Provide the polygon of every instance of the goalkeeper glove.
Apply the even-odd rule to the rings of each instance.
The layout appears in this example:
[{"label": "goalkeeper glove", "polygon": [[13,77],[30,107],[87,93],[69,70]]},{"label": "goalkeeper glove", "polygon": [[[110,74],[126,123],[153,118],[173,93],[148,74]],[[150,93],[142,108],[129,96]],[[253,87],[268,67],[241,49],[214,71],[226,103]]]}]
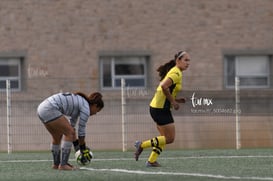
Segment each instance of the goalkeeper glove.
[{"label": "goalkeeper glove", "polygon": [[92,157],[90,153],[90,150],[87,148],[86,147],[85,143],[84,145],[80,145],[81,157],[81,163],[84,164],[85,164],[91,161]]}]

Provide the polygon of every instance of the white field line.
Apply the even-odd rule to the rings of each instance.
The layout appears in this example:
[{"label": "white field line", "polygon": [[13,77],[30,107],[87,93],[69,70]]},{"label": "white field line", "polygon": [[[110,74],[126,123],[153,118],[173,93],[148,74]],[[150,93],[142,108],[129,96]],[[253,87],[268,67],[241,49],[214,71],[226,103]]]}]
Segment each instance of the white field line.
[{"label": "white field line", "polygon": [[[240,156],[236,155],[237,156],[194,156],[176,157],[160,157],[161,160],[173,160],[182,159],[180,160],[187,159],[226,159],[235,158],[233,159],[240,158],[273,158],[273,155],[244,155]],[[0,160],[0,163],[18,163],[23,162],[44,162],[53,161],[51,160]],[[126,161],[135,160],[132,158],[113,158],[97,159],[95,157],[92,161]],[[145,158],[141,158],[138,160],[145,160]]]},{"label": "white field line", "polygon": [[[163,175],[182,176],[203,177],[209,178],[213,178],[227,180],[225,179],[236,180],[256,180],[273,181],[273,177],[251,177],[245,176],[241,177],[237,176],[232,176],[216,175],[210,174],[194,173],[172,172],[166,172],[158,171],[160,172],[151,171],[131,170],[114,168],[112,169],[100,169],[92,168],[82,167],[79,169],[85,170],[101,172],[112,172],[127,173],[131,174],[150,175]],[[175,159],[218,159],[243,158],[273,158],[273,155],[267,155],[269,156],[263,155],[254,156],[248,155],[250,156],[202,156],[180,157],[161,157],[160,159],[170,160]],[[50,162],[53,160],[0,160],[0,163],[22,163],[41,162]],[[95,159],[92,161],[126,161],[135,160],[132,158],[115,158],[111,159]]]},{"label": "white field line", "polygon": [[213,178],[220,179],[239,180],[260,180],[269,181],[273,181],[273,178],[271,177],[247,177],[231,176],[217,175],[209,174],[195,173],[191,173],[173,172],[161,172],[163,171],[156,172],[152,172],[136,170],[118,169],[98,169],[82,167],[79,169],[85,170],[103,172],[108,172],[127,173],[131,174],[150,175],[162,175],[181,176],[185,176],[200,177]]},{"label": "white field line", "polygon": [[50,162],[54,160],[0,160],[0,163],[26,163],[41,162]]}]

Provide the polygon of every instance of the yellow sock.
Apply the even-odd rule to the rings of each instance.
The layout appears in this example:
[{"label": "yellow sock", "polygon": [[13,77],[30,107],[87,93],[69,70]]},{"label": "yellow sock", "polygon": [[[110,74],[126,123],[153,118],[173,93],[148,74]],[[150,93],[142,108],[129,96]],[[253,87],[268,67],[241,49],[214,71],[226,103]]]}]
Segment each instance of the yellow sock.
[{"label": "yellow sock", "polygon": [[165,136],[157,136],[159,137],[155,137],[149,140],[143,141],[145,142],[142,142],[141,146],[142,148],[155,147],[164,147],[166,144],[166,140]]},{"label": "yellow sock", "polygon": [[155,162],[162,151],[162,146],[161,148],[159,147],[153,147],[153,151],[152,151],[148,160],[150,163],[154,163]]}]

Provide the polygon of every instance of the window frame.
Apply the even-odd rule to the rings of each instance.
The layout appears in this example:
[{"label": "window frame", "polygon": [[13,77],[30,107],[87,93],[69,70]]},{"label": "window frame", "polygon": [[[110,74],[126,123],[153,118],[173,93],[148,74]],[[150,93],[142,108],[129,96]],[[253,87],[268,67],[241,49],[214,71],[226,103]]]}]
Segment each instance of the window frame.
[{"label": "window frame", "polygon": [[[146,53],[131,53],[117,52],[105,53],[105,52],[99,54],[99,59],[98,57],[99,62],[100,74],[100,86],[101,90],[120,90],[121,88],[120,84],[116,84],[116,81],[120,79],[124,78],[126,84],[126,79],[138,79],[143,82],[143,86],[139,86],[125,85],[131,88],[134,88],[143,89],[147,88],[148,82],[148,70],[150,58],[150,55]],[[139,63],[134,63],[133,60],[129,60],[132,58],[138,58],[137,62],[138,61],[140,61],[143,66],[143,75],[139,75],[135,74],[136,75],[119,75],[115,74],[115,65],[119,65],[122,61],[126,62],[125,64],[137,64]],[[108,87],[104,86],[104,73],[103,66],[105,61],[110,61],[111,77],[111,86]],[[104,60],[104,58],[109,58],[109,60]],[[122,57],[122,60],[117,58]],[[126,57],[128,57],[128,62],[126,59]]]},{"label": "window frame", "polygon": [[[0,76],[0,81],[4,81],[9,80],[14,81],[18,81],[18,87],[14,88],[11,87],[11,90],[14,91],[21,91],[22,89],[22,57],[0,57],[0,65],[15,66],[13,65],[17,66],[18,70],[18,76]],[[0,92],[6,91],[6,85],[5,88],[1,88],[0,86]]]},{"label": "window frame", "polygon": [[262,77],[266,77],[267,79],[267,84],[265,85],[240,85],[240,88],[245,89],[265,89],[270,88],[272,84],[271,80],[272,64],[272,54],[270,53],[257,53],[253,52],[255,53],[224,53],[223,57],[224,61],[224,88],[227,89],[233,89],[235,86],[235,79],[234,81],[234,85],[229,84],[228,77],[228,57],[234,57],[234,80],[238,73],[236,67],[238,67],[238,62],[241,61],[237,58],[240,57],[253,57],[258,56],[256,57],[262,56],[267,57],[267,64],[268,72],[262,75],[260,74],[259,76],[258,74],[253,76],[249,75],[250,76],[241,76],[239,75],[239,78],[242,77],[248,78],[247,77],[251,78],[255,77],[257,78]]}]

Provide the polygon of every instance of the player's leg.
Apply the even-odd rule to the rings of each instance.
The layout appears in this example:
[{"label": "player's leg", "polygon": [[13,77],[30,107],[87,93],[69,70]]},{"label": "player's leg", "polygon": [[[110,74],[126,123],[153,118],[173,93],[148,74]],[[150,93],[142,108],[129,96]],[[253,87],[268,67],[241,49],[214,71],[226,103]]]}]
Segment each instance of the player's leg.
[{"label": "player's leg", "polygon": [[[161,134],[161,136],[158,136],[148,140],[142,142],[140,141],[136,141],[135,145],[136,149],[135,156],[136,161],[137,161],[142,151],[146,148],[153,147],[154,152],[159,152],[159,154],[162,150],[160,149],[164,147],[166,143],[166,139],[164,134]],[[152,108],[150,106],[150,114],[157,126],[158,125],[166,125],[170,123],[173,123],[173,119],[170,111],[169,110],[165,111],[167,110]],[[160,130],[159,132],[161,133]]]},{"label": "player's leg", "polygon": [[166,144],[169,144],[173,142],[175,137],[175,128],[174,123],[169,123],[171,124],[163,125],[157,125],[157,128],[161,136],[162,137],[163,137],[165,142],[162,143],[157,145],[153,145],[153,149],[150,155],[147,163],[145,164],[148,166],[160,166],[156,161],[159,155],[160,155],[164,148]]},{"label": "player's leg", "polygon": [[166,144],[170,144],[174,142],[175,138],[175,124],[173,123],[169,123],[171,124],[161,125],[157,125],[157,128],[161,136],[164,136],[166,140]]},{"label": "player's leg", "polygon": [[60,164],[61,158],[61,148],[60,144],[61,142],[62,136],[61,133],[58,137],[57,134],[55,138],[52,136],[52,141],[51,145],[50,145],[53,158],[53,164],[52,168],[54,169],[58,169],[58,168]]},{"label": "player's leg", "polygon": [[165,145],[166,143],[166,139],[164,135],[160,136],[158,136],[153,138],[149,140],[143,141],[141,145],[141,146],[143,149],[151,147],[160,147]]},{"label": "player's leg", "polygon": [[[59,169],[66,170],[72,170],[75,168],[69,164],[68,163],[70,152],[71,152],[72,142],[75,136],[75,132],[71,125],[69,123],[67,119],[63,116],[62,116],[57,119],[53,121],[46,123],[45,126],[52,136],[53,140],[53,145],[60,145],[61,139],[62,137],[59,135],[64,135],[64,138],[63,143],[61,147],[61,158],[60,162]],[[57,150],[56,146],[55,149]]]},{"label": "player's leg", "polygon": [[152,147],[157,149],[161,147],[164,147],[165,143],[166,145],[165,137],[163,136],[158,136],[156,137],[155,137],[151,139],[141,142],[142,141],[136,141],[135,145],[136,149],[135,156],[136,161],[138,161],[138,159],[143,150],[143,149],[147,148]]},{"label": "player's leg", "polygon": [[[160,166],[156,161],[158,156],[159,156],[166,144],[172,143],[174,139],[175,135],[175,132],[174,121],[170,110],[161,110],[150,108],[150,113],[153,119],[156,123],[157,124],[157,128],[160,134],[161,142],[159,140],[158,144],[152,145],[153,149],[151,153],[147,163],[145,164],[148,166]],[[145,141],[143,144],[144,148],[145,146]],[[148,143],[147,146],[149,146]]]},{"label": "player's leg", "polygon": [[57,170],[60,164],[61,158],[61,145],[62,135],[64,135],[60,132],[58,127],[50,126],[51,124],[48,123],[44,124],[44,125],[48,131],[50,133],[52,137],[52,141],[50,147],[52,153],[53,159],[53,164],[52,168]]}]

